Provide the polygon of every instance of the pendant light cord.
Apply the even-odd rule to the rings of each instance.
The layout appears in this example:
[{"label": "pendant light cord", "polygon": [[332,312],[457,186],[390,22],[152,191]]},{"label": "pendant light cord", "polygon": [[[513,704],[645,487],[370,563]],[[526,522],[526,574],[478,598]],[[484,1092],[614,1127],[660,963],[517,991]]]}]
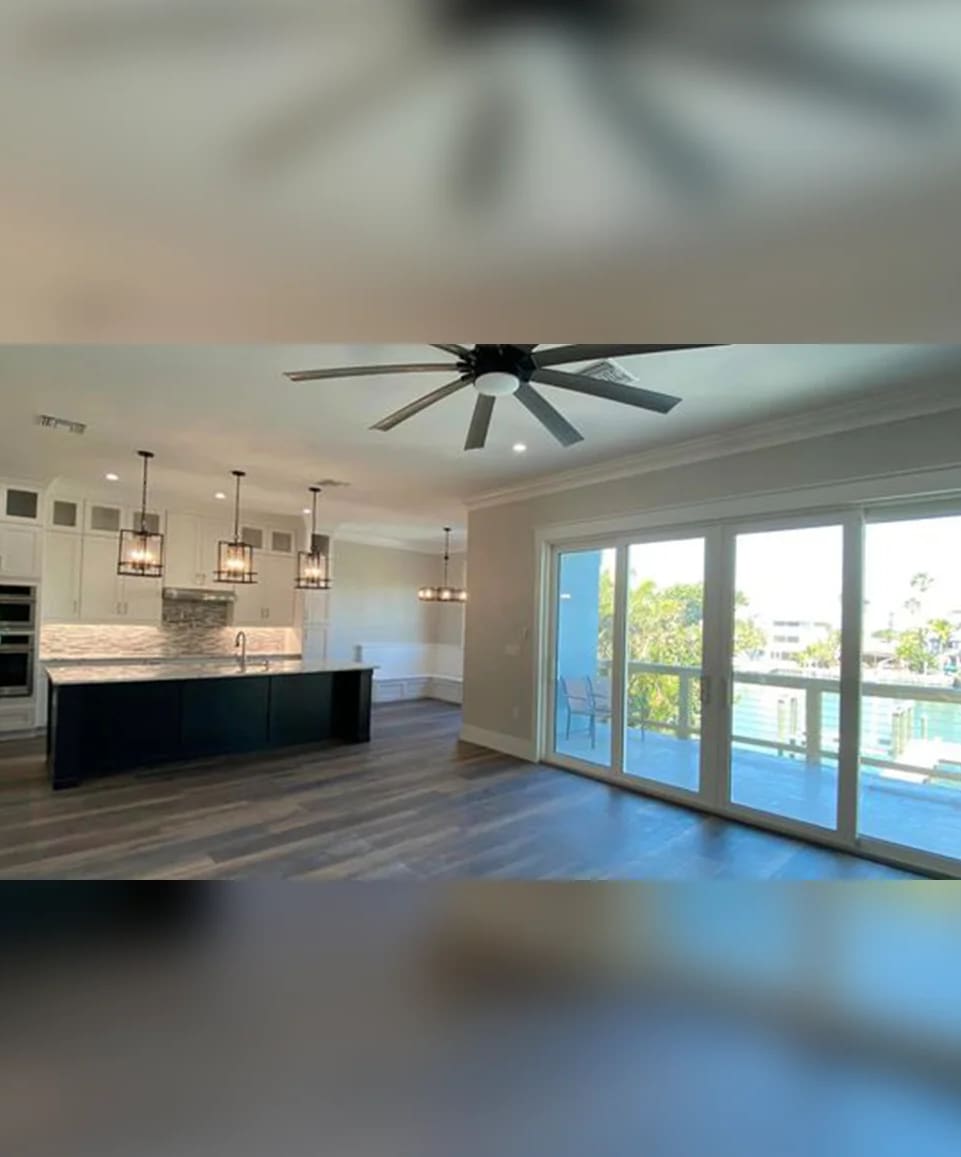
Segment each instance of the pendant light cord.
[{"label": "pendant light cord", "polygon": [[148,479],[149,462],[153,455],[150,451],[138,451],[143,460],[143,472],[142,499],[140,519],[140,531],[141,535],[148,533],[147,528]]},{"label": "pendant light cord", "polygon": [[239,525],[240,519],[240,496],[241,480],[243,475],[239,472],[235,472],[236,480],[235,503],[235,533],[234,540],[235,544],[239,544],[240,540],[240,529]]},{"label": "pendant light cord", "polygon": [[450,553],[449,549],[450,545],[450,539],[451,527],[445,528],[445,544],[444,567],[444,579],[443,584],[446,589],[449,586],[448,579]]},{"label": "pendant light cord", "polygon": [[149,460],[144,456],[143,473],[142,506],[141,509],[141,534],[146,533],[147,498],[148,492],[148,478]]}]

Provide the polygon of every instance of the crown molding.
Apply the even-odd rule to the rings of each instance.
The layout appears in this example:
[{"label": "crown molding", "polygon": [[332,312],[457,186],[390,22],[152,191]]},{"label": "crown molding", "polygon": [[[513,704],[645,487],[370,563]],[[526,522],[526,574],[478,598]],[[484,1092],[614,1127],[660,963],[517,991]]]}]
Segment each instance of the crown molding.
[{"label": "crown molding", "polygon": [[[336,530],[330,533],[336,550],[336,544],[343,542],[398,550],[438,557],[443,555],[444,549],[443,541],[436,543],[428,543],[423,540],[406,540],[383,535],[367,534],[361,531],[344,531]],[[454,539],[451,544],[451,556],[454,558],[465,553],[466,543]]]},{"label": "crown molding", "polygon": [[910,385],[902,392],[887,391],[864,396],[857,399],[717,432],[573,470],[543,475],[530,481],[478,494],[464,500],[468,510],[499,506],[554,494],[560,491],[604,483],[638,475],[828,435],[961,408],[961,386],[955,381],[947,382],[942,375],[934,385],[921,389]]}]

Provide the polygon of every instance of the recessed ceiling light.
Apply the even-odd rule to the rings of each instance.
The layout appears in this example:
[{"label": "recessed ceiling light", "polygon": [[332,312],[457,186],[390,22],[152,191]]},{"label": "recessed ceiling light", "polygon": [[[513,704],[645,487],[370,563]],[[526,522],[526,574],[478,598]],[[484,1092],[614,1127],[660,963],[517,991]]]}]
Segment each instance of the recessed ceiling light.
[{"label": "recessed ceiling light", "polygon": [[310,515],[312,512],[311,508],[303,508],[302,513],[305,515]]},{"label": "recessed ceiling light", "polygon": [[217,492],[214,496],[215,499],[221,501],[226,501],[227,495],[223,492]]},{"label": "recessed ceiling light", "polygon": [[513,444],[513,451],[518,454],[526,452],[527,448],[526,444],[520,442]]},{"label": "recessed ceiling light", "polygon": [[106,480],[110,482],[118,482],[120,477],[116,473],[110,472],[105,475]]}]

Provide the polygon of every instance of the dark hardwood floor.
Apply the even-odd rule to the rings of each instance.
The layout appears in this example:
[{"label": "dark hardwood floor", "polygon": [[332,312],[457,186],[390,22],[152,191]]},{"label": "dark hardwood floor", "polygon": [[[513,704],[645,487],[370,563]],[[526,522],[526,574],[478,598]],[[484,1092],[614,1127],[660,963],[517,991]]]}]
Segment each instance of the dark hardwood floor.
[{"label": "dark hardwood floor", "polygon": [[551,768],[531,765],[457,741],[460,710],[427,701],[375,707],[373,742],[369,745],[225,759],[107,778],[56,794],[47,783],[41,740],[0,743],[0,877],[125,878],[245,877],[442,879],[459,877],[620,879],[791,878],[907,878],[906,873],[645,798]]}]

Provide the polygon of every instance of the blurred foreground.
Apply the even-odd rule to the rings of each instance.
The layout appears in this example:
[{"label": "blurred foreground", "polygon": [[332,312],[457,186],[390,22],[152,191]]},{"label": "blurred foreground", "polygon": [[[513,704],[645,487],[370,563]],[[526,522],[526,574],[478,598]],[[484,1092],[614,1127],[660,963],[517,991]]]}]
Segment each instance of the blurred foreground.
[{"label": "blurred foreground", "polygon": [[955,1153],[961,1139],[961,1013],[955,991],[961,924],[955,889],[935,884],[782,887],[476,886],[436,889],[247,886],[129,889],[53,885],[0,891],[4,926],[0,1063],[0,1152],[25,1156],[253,1154],[552,1154]]},{"label": "blurred foreground", "polygon": [[0,17],[0,246],[6,257],[0,282],[0,339],[436,340],[438,334],[493,340],[655,337],[659,340],[924,340],[956,335],[961,254],[961,72],[955,0],[779,0],[251,0],[6,0]]}]

